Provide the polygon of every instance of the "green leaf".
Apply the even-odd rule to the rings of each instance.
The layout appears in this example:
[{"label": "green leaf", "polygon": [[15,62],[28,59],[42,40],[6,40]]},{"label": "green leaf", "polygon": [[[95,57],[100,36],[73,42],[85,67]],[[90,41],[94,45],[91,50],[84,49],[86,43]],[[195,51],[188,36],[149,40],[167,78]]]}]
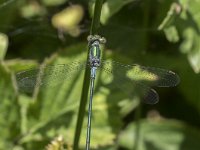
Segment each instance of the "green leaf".
[{"label": "green leaf", "polygon": [[8,45],[8,39],[7,35],[6,35],[2,33],[0,33],[0,60],[3,60],[6,54]]},{"label": "green leaf", "polygon": [[16,91],[14,88],[12,80],[12,76],[8,69],[4,64],[0,63],[0,75],[1,73],[0,80],[0,130],[1,134],[0,139],[0,149],[5,149],[5,147],[8,149],[12,149],[13,145],[14,147],[14,143],[13,141],[17,140],[20,133],[20,107],[19,107],[16,95]]},{"label": "green leaf", "polygon": [[170,27],[165,29],[164,31],[168,40],[168,41],[173,42],[178,42],[180,40],[179,37],[178,33],[175,27],[174,26],[170,26]]},{"label": "green leaf", "polygon": [[189,150],[187,149],[194,150],[198,150],[200,146],[199,139],[200,141],[200,131],[191,126],[188,126],[181,122],[173,120],[144,120],[137,123],[133,123],[129,124],[127,128],[121,133],[119,137],[119,141],[120,145],[130,150],[134,150],[134,146],[137,150],[161,150],[159,149],[166,150],[170,149],[177,150]]},{"label": "green leaf", "polygon": [[195,72],[198,73],[200,72],[200,42],[199,44],[200,37],[200,33],[197,33],[197,31],[191,28],[187,28],[189,29],[185,29],[184,33],[183,31],[183,36],[184,40],[180,47],[181,52],[185,54],[187,54],[189,62],[190,62],[190,64]]}]

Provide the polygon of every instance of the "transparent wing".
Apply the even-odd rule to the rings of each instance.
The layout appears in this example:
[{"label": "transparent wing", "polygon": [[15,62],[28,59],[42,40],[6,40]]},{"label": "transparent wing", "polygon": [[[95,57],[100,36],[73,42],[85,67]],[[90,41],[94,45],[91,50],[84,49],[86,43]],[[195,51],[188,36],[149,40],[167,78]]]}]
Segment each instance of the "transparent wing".
[{"label": "transparent wing", "polygon": [[179,76],[175,73],[171,71],[163,69],[150,67],[141,66],[136,64],[137,65],[125,65],[118,62],[112,61],[103,61],[102,64],[103,68],[104,66],[111,69],[114,73],[116,72],[118,76],[123,77],[123,76],[127,76],[129,78],[133,81],[136,81],[141,83],[139,84],[144,84],[149,86],[168,87],[172,87],[177,85],[180,81],[180,80]]},{"label": "transparent wing", "polygon": [[146,67],[138,65],[125,65],[118,62],[112,61],[102,61],[101,68],[103,70],[111,75],[113,75],[115,80],[114,83],[117,86],[123,91],[130,96],[133,95],[138,94],[143,97],[143,101],[148,104],[154,104],[158,102],[159,101],[159,97],[157,93],[154,89],[150,88],[150,86],[168,87],[172,87],[177,85],[180,81],[180,79],[178,75],[171,71],[166,70],[158,68]]},{"label": "transparent wing", "polygon": [[19,71],[16,75],[16,79],[18,87],[20,91],[29,92],[33,92],[34,88],[38,87],[55,86],[65,81],[70,80],[71,77],[80,71],[81,71],[86,68],[85,67],[86,63],[85,62],[79,63],[81,62],[72,62],[74,63],[66,64],[62,64],[46,66],[41,66],[40,68],[27,70],[20,72]]},{"label": "transparent wing", "polygon": [[135,95],[143,96],[142,97],[142,99],[144,103],[151,104],[155,104],[159,101],[159,97],[157,93],[154,89],[152,89],[145,85],[140,83],[140,82],[135,80],[134,82],[129,78],[128,78],[125,76],[120,76],[116,73],[113,72],[109,66],[102,66],[101,68],[102,70],[110,75],[113,75],[114,73],[114,79],[113,84],[115,84],[115,86],[124,92],[127,96],[132,97]]}]

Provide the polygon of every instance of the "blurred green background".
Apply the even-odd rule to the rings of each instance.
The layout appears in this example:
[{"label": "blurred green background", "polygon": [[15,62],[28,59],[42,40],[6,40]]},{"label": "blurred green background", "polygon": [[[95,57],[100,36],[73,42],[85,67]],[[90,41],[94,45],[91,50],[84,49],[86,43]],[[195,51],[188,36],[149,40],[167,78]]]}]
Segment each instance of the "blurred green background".
[{"label": "blurred green background", "polygon": [[[160,97],[160,102],[155,105],[138,104],[136,99],[130,99],[121,92],[112,88],[112,77],[104,74],[99,75],[95,91],[92,124],[91,148],[97,150],[180,150],[200,150],[200,144],[200,39],[200,0],[176,0],[107,0],[103,5],[99,33],[106,38],[107,42],[103,51],[103,57],[125,63],[137,63],[146,66],[158,67],[172,70],[180,76],[181,82],[177,87],[169,88],[155,88]],[[85,61],[87,53],[87,38],[90,28],[95,0],[0,0],[0,136],[0,150],[8,149],[17,150],[30,150],[43,149],[54,150],[71,149],[73,142],[84,72],[83,70],[73,74],[67,82],[60,82],[54,87],[48,87],[41,90],[36,88],[32,95],[20,92],[17,87],[15,74],[19,71],[36,67],[41,63],[46,64],[66,64],[77,60]],[[81,149],[85,149],[86,122],[87,116],[86,111],[80,145]]]}]

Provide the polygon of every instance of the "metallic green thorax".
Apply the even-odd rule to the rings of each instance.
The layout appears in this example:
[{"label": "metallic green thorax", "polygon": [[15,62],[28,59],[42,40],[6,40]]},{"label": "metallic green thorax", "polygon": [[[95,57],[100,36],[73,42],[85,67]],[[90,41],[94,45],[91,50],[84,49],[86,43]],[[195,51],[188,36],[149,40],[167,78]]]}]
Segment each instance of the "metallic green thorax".
[{"label": "metallic green thorax", "polygon": [[91,67],[96,67],[96,68],[100,66],[100,54],[101,56],[100,44],[105,43],[106,39],[105,41],[105,38],[101,37],[98,35],[90,35],[89,37],[88,35],[89,48],[90,52],[89,55],[89,59],[90,67],[93,68]]},{"label": "metallic green thorax", "polygon": [[99,45],[94,45],[91,49],[91,54],[93,57],[100,58],[100,52],[101,54],[100,50]]},{"label": "metallic green thorax", "polygon": [[95,41],[91,44],[90,49],[90,66],[93,67],[99,67],[100,65],[100,57],[101,51],[100,53],[99,41]]}]

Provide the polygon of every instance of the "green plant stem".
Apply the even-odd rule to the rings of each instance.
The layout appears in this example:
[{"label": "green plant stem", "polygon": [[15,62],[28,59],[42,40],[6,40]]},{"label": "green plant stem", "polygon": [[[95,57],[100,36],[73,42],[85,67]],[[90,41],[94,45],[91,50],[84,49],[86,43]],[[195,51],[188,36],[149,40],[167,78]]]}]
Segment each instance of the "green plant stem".
[{"label": "green plant stem", "polygon": [[[73,150],[78,150],[80,137],[83,124],[84,117],[85,113],[86,107],[88,96],[89,89],[90,77],[90,68],[86,67],[86,69],[85,73],[83,86],[82,91],[81,99],[79,109],[77,122],[76,127],[74,141],[73,146]],[[103,0],[96,0],[95,4],[94,15],[93,14],[92,24],[90,32],[91,35],[97,34],[97,33],[100,23],[101,10],[102,8]],[[88,50],[87,61],[89,58],[89,47]]]},{"label": "green plant stem", "polygon": [[100,25],[100,20],[101,12],[103,1],[104,0],[96,0],[95,4],[94,15],[92,22],[92,24],[90,32],[91,35],[97,34],[98,29]]}]

